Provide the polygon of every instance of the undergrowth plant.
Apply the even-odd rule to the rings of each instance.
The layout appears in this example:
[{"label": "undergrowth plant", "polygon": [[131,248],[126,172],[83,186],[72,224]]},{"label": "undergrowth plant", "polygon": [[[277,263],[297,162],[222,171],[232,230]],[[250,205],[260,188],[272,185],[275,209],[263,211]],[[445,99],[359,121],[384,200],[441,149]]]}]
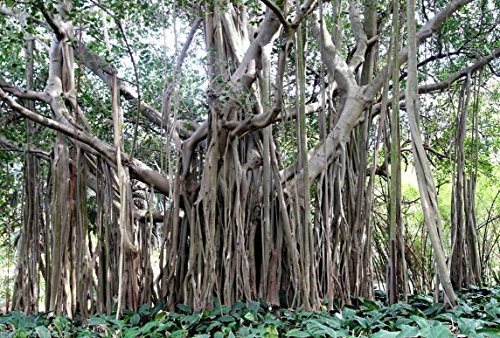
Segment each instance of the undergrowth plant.
[{"label": "undergrowth plant", "polygon": [[161,304],[151,308],[143,306],[136,312],[125,312],[119,320],[113,315],[95,315],[84,325],[79,317],[73,319],[48,313],[43,313],[36,316],[25,316],[18,310],[0,317],[0,337],[123,337],[127,338],[140,337],[284,337],[500,337],[500,288],[474,287],[459,291],[459,305],[452,309],[448,309],[442,304],[434,304],[432,295],[414,295],[409,297],[408,303],[398,303],[388,307],[383,296],[380,292],[376,300],[357,298],[357,307],[346,307],[332,311],[311,312],[300,309],[295,310],[270,306],[261,301],[247,302],[237,302],[232,308],[222,305],[215,298],[213,310],[193,311],[185,305],[178,304],[176,312],[166,312]]}]

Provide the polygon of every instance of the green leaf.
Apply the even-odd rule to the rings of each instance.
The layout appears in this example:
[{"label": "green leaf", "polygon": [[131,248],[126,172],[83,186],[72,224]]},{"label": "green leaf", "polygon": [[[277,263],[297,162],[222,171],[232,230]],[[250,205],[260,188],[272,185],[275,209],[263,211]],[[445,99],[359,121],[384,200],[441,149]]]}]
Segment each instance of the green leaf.
[{"label": "green leaf", "polygon": [[494,327],[490,328],[489,327],[487,328],[481,328],[476,330],[477,333],[483,333],[488,335],[489,336],[495,337],[500,336],[500,327],[492,328]]},{"label": "green leaf", "polygon": [[132,328],[134,329],[129,330],[125,333],[124,338],[134,338],[140,335],[140,330],[136,328]]},{"label": "green leaf", "polygon": [[374,301],[367,299],[366,299],[363,297],[359,297],[359,299],[366,308],[367,309],[371,311],[373,310],[377,310],[381,308],[381,306],[377,303]]},{"label": "green leaf", "polygon": [[444,306],[442,303],[438,303],[424,310],[423,311],[424,314],[428,316],[432,316],[439,313],[444,310]]},{"label": "green leaf", "polygon": [[130,324],[134,326],[135,326],[139,323],[141,318],[139,314],[138,315],[137,313],[133,315],[130,319]]},{"label": "green leaf", "polygon": [[414,320],[418,325],[420,328],[421,329],[417,332],[422,336],[425,337],[429,336],[430,326],[426,319],[413,315],[410,318]]},{"label": "green leaf", "polygon": [[187,306],[183,304],[176,304],[177,308],[184,312],[188,314],[192,314],[192,310]]},{"label": "green leaf", "polygon": [[164,303],[160,302],[151,309],[150,314],[152,317],[157,315],[163,308],[164,307]]},{"label": "green leaf", "polygon": [[427,320],[421,317],[416,316],[412,315],[410,318],[416,322],[419,326],[421,329],[425,329],[430,327],[430,326],[427,321]]},{"label": "green leaf", "polygon": [[500,314],[500,305],[497,300],[498,299],[492,298],[491,298],[489,302],[486,304],[485,305],[485,312],[490,316],[493,318],[498,318]]},{"label": "green leaf", "polygon": [[345,319],[349,319],[353,318],[356,314],[356,311],[352,309],[345,307],[342,311],[342,318]]},{"label": "green leaf", "polygon": [[481,326],[482,321],[473,319],[465,318],[459,318],[458,321],[458,325],[460,332],[461,333],[467,335],[471,334],[476,333],[476,329],[480,328]]},{"label": "green leaf", "polygon": [[139,308],[138,312],[141,316],[145,316],[149,315],[149,308],[148,304],[144,304]]},{"label": "green leaf", "polygon": [[403,329],[403,327],[408,327],[408,324],[412,324],[413,322],[412,320],[408,318],[400,317],[401,318],[397,318],[396,322],[394,323],[394,327],[398,328],[399,329]]},{"label": "green leaf", "polygon": [[46,327],[42,326],[37,326],[35,329],[39,337],[44,338],[50,338],[51,336],[50,332]]},{"label": "green leaf", "polygon": [[172,333],[169,337],[171,338],[184,337],[185,337],[186,330],[184,329],[181,329],[177,330],[173,332]]},{"label": "green leaf", "polygon": [[399,338],[408,337],[414,337],[418,335],[418,328],[417,328],[413,326],[404,325],[404,324],[397,328],[401,329],[401,331],[398,335],[397,337]]},{"label": "green leaf", "polygon": [[366,318],[358,317],[360,316],[355,316],[354,319],[357,323],[358,322],[361,327],[365,329],[369,327],[368,322]]},{"label": "green leaf", "polygon": [[278,338],[279,334],[275,326],[273,325],[267,325],[265,331],[265,337],[274,338]]},{"label": "green leaf", "polygon": [[170,322],[162,323],[157,327],[156,332],[170,331],[172,329],[176,327],[175,323],[168,321]]},{"label": "green leaf", "polygon": [[317,336],[338,337],[338,333],[333,329],[319,322],[315,319],[308,320],[307,327],[307,328],[310,333],[316,337]]},{"label": "green leaf", "polygon": [[430,337],[437,338],[444,338],[453,337],[453,335],[447,327],[443,325],[439,324],[430,328],[428,336]]},{"label": "green leaf", "polygon": [[108,321],[104,318],[99,316],[97,317],[91,317],[88,322],[88,325],[91,326],[100,325],[104,325],[104,326],[108,325]]},{"label": "green leaf", "polygon": [[158,323],[156,321],[152,321],[147,323],[140,329],[141,333],[149,333],[153,327],[155,327]]},{"label": "green leaf", "polygon": [[234,322],[235,320],[236,319],[232,316],[228,315],[224,315],[219,318],[219,320],[222,322]]},{"label": "green leaf", "polygon": [[57,316],[53,321],[54,324],[59,331],[64,331],[65,327],[68,325],[69,321],[66,317],[61,316]]},{"label": "green leaf", "polygon": [[286,337],[312,337],[312,336],[309,332],[303,331],[301,330],[303,329],[295,328],[291,330],[286,334]]},{"label": "green leaf", "polygon": [[238,302],[236,303],[232,306],[231,313],[235,313],[240,311],[246,307],[246,304],[242,302]]},{"label": "green leaf", "polygon": [[218,327],[222,325],[222,323],[218,321],[215,321],[213,322],[207,327],[206,332],[209,332],[213,330],[213,329]]},{"label": "green leaf", "polygon": [[243,318],[251,322],[255,322],[255,317],[253,313],[251,312],[247,312],[244,316]]},{"label": "green leaf", "polygon": [[382,330],[371,336],[373,338],[382,338],[399,337],[397,336],[401,333],[398,331],[392,332],[384,330]]}]

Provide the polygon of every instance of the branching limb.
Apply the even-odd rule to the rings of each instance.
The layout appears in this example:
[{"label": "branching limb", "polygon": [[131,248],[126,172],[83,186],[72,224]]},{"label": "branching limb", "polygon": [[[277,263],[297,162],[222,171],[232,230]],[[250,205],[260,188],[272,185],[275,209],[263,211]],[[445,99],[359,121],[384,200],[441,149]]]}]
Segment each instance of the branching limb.
[{"label": "branching limb", "polygon": [[21,153],[27,152],[45,160],[50,160],[50,154],[46,152],[31,145],[29,150],[25,149],[22,149],[21,145],[17,145],[17,144],[9,140],[2,135],[0,135],[0,151],[4,151],[23,152]]},{"label": "branching limb", "polygon": [[69,37],[68,33],[69,29],[59,16],[54,16],[50,13],[48,11],[45,7],[42,2],[35,4],[36,8],[40,10],[46,21],[53,31],[59,41]]},{"label": "branching limb", "polygon": [[305,0],[303,4],[299,8],[295,17],[292,21],[291,27],[294,29],[298,29],[297,28],[302,21],[311,10],[316,3],[316,0]]},{"label": "branching limb", "polygon": [[287,29],[289,28],[289,24],[286,19],[282,11],[281,10],[273,1],[269,0],[261,0],[277,17],[285,29]]},{"label": "branching limb", "polygon": [[[188,36],[184,44],[180,54],[177,59],[176,66],[173,72],[172,79],[173,77],[173,82],[169,85],[166,84],[163,91],[162,100],[162,117],[163,121],[162,125],[164,124],[168,126],[178,122],[174,120],[172,123],[170,117],[171,98],[176,86],[178,76],[181,72],[183,63],[187,55],[187,51],[188,51],[194,37],[202,21],[201,17],[198,17],[193,24]],[[172,138],[177,148],[180,149],[181,147],[180,139],[178,133],[179,132],[178,128],[171,128],[172,134]]]},{"label": "branching limb", "polygon": [[[326,146],[319,144],[310,154],[310,162],[309,180],[314,180],[333,159],[335,154],[341,154],[344,145],[353,128],[358,122],[365,108],[375,97],[383,86],[387,73],[385,68],[381,70],[379,74],[369,85],[361,87],[357,86],[349,67],[341,57],[332,42],[331,38],[326,29],[323,29],[324,34],[320,34],[320,29],[318,20],[314,17],[312,29],[315,37],[321,47],[323,59],[328,70],[329,74],[333,74],[337,83],[348,92],[347,99],[338,121],[324,142]],[[455,11],[473,1],[474,0],[456,0],[439,12],[418,31],[416,41],[418,46],[435,31],[438,29],[445,19],[452,15]],[[398,62],[401,66],[408,58],[408,52],[407,48],[403,48],[398,54]],[[289,184],[294,184],[291,180]]]},{"label": "branching limb", "polygon": [[[24,117],[29,119],[37,123],[58,131],[91,147],[110,162],[116,165],[116,160],[113,147],[108,145],[99,139],[83,131],[65,125],[55,120],[44,117],[22,106],[6,94],[4,90],[0,88],[0,99],[4,101],[9,107]],[[129,167],[135,178],[148,184],[152,185],[165,195],[169,195],[169,183],[168,179],[150,168],[142,162],[136,159],[131,159],[125,152],[122,156],[123,163]]]},{"label": "branching limb", "polygon": [[342,57],[333,43],[332,38],[323,22],[323,28],[320,28],[320,24],[316,15],[312,19],[312,32],[320,47],[322,59],[330,76],[332,76],[341,88],[347,91],[351,88],[357,86],[352,75],[351,69],[344,59]]},{"label": "branching limb", "polygon": [[[80,44],[75,50],[77,51],[79,59],[88,69],[102,80],[109,88],[111,85],[111,75],[116,72],[114,67],[105,61],[98,55],[95,53],[90,51],[84,44]],[[141,113],[152,123],[159,127],[163,126],[167,130],[173,126],[170,125],[163,125],[161,113],[153,107],[144,102],[141,102]],[[138,101],[138,93],[123,81],[118,79],[118,85],[120,90],[120,94],[126,99],[132,102]],[[178,131],[180,136],[184,138],[189,138],[192,134],[192,132],[183,127],[183,123],[181,121],[177,121],[175,126]]]},{"label": "branching limb", "polygon": [[[475,0],[456,0],[448,5],[440,11],[430,20],[426,22],[416,34],[416,39],[417,47],[435,32],[436,32],[444,21],[456,11],[460,8],[470,3]],[[365,90],[366,96],[373,98],[379,92],[383,85],[386,73],[387,64],[379,73],[379,74]],[[398,62],[399,66],[403,65],[407,61],[408,55],[408,48],[404,47],[398,54]]]},{"label": "branching limb", "polygon": [[240,137],[249,132],[250,131],[265,127],[274,122],[278,115],[282,111],[283,95],[283,83],[287,59],[291,46],[292,42],[290,39],[285,45],[284,49],[280,50],[278,65],[278,69],[275,82],[277,90],[276,90],[274,106],[268,112],[255,115],[252,116],[243,121],[234,121],[226,122],[223,126],[229,129],[233,129],[232,134],[233,137]]},{"label": "branching limb", "polygon": [[357,43],[354,55],[349,63],[349,67],[353,70],[357,68],[360,64],[364,62],[366,50],[368,45],[368,39],[361,22],[359,13],[356,2],[355,0],[349,0],[349,18],[351,23],[351,27],[355,38]]},{"label": "branching limb", "polygon": [[[432,93],[437,91],[441,91],[449,87],[454,83],[464,77],[468,74],[471,74],[485,66],[495,59],[500,57],[500,46],[490,54],[478,60],[473,64],[455,73],[446,80],[430,84],[422,85],[418,86],[418,94],[427,94]],[[373,108],[375,113],[379,112],[381,108],[381,103],[377,103]],[[401,93],[400,101],[404,100],[406,96],[406,93]],[[386,102],[389,106],[393,104],[393,99],[391,98]]]},{"label": "branching limb", "polygon": [[51,98],[47,93],[43,92],[39,92],[18,87],[12,85],[1,79],[0,80],[0,88],[6,92],[11,94],[19,98],[26,99],[41,101],[49,104]]}]

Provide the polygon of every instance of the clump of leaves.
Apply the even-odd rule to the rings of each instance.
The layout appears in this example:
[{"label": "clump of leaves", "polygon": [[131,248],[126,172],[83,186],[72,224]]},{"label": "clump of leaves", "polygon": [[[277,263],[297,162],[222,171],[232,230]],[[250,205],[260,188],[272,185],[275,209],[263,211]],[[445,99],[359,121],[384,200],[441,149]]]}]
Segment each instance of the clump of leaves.
[{"label": "clump of leaves", "polygon": [[390,306],[384,303],[382,295],[378,294],[377,300],[357,299],[357,308],[345,307],[342,310],[311,312],[300,309],[296,310],[270,307],[262,301],[254,302],[238,302],[231,308],[221,304],[214,298],[214,310],[194,311],[184,305],[178,303],[176,312],[166,312],[162,304],[150,308],[143,306],[136,312],[125,312],[119,320],[113,315],[94,315],[84,326],[79,318],[71,320],[66,317],[49,314],[41,314],[37,316],[25,316],[21,312],[15,311],[0,317],[0,336],[18,337],[169,337],[340,337],[500,337],[500,288],[482,288],[472,287],[458,292],[459,305],[452,309],[447,309],[441,304],[434,304],[431,295],[414,295],[409,297],[408,303],[400,303]]}]

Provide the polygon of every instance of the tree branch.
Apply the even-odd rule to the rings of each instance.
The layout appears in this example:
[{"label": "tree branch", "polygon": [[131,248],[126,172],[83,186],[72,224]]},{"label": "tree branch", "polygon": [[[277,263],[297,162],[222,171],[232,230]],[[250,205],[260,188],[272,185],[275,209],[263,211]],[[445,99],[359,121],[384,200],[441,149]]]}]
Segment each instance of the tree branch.
[{"label": "tree branch", "polygon": [[268,0],[261,0],[277,17],[285,29],[289,29],[289,24],[287,21],[280,8],[275,5],[272,1]]},{"label": "tree branch", "polygon": [[[52,119],[47,118],[27,109],[19,104],[6,94],[7,93],[0,88],[0,98],[12,109],[24,117],[29,119],[37,123],[45,126],[62,133],[91,147],[100,154],[105,157],[107,161],[116,165],[116,161],[114,149],[99,139],[81,130],[70,127]],[[169,195],[169,188],[170,184],[167,178],[150,168],[146,164],[134,158],[132,160],[129,155],[122,153],[122,162],[127,165],[133,174],[137,179],[155,187],[159,191],[165,195]]]},{"label": "tree branch", "polygon": [[368,39],[363,26],[361,22],[359,12],[355,0],[349,0],[349,17],[351,24],[351,28],[357,42],[354,55],[349,63],[349,67],[353,70],[357,68],[365,59],[365,55],[368,43]]},{"label": "tree branch", "polygon": [[0,78],[0,88],[9,93],[19,98],[41,101],[48,104],[51,99],[50,95],[44,92],[39,92],[18,87],[10,84]]},{"label": "tree branch", "polygon": [[[493,60],[500,57],[500,47],[498,47],[489,55],[482,58],[478,60],[473,64],[455,73],[446,80],[430,84],[422,85],[418,86],[418,94],[427,94],[438,91],[443,90],[451,86],[455,82],[466,76],[470,73],[471,74],[488,64]],[[374,116],[380,111],[381,107],[381,103],[378,103],[373,106]],[[386,104],[390,107],[393,103],[393,98],[388,99]],[[400,101],[405,100],[406,93],[401,93],[400,97]]]},{"label": "tree branch", "polygon": [[[426,22],[416,34],[417,47],[422,43],[436,31],[438,30],[442,23],[458,9],[470,3],[475,0],[457,0],[447,5],[430,20]],[[387,75],[386,69],[388,66],[387,64],[379,73],[379,74],[366,89],[365,93],[367,97],[374,98],[376,94],[380,91]],[[399,66],[403,65],[406,61],[408,57],[408,47],[404,47],[398,54],[398,62]]]},{"label": "tree branch", "polygon": [[[116,71],[114,67],[105,61],[97,54],[88,50],[84,44],[80,44],[75,50],[81,62],[93,73],[97,76],[109,87],[111,86],[111,75]],[[163,125],[162,118],[160,112],[150,105],[144,102],[141,102],[141,113],[151,122],[159,127],[163,127],[167,132],[173,125]],[[138,94],[123,81],[124,80],[117,79],[121,95],[128,100],[134,102],[138,99]],[[184,128],[181,121],[176,121],[175,127],[178,131],[180,136],[184,138],[189,138],[193,133]]]}]

